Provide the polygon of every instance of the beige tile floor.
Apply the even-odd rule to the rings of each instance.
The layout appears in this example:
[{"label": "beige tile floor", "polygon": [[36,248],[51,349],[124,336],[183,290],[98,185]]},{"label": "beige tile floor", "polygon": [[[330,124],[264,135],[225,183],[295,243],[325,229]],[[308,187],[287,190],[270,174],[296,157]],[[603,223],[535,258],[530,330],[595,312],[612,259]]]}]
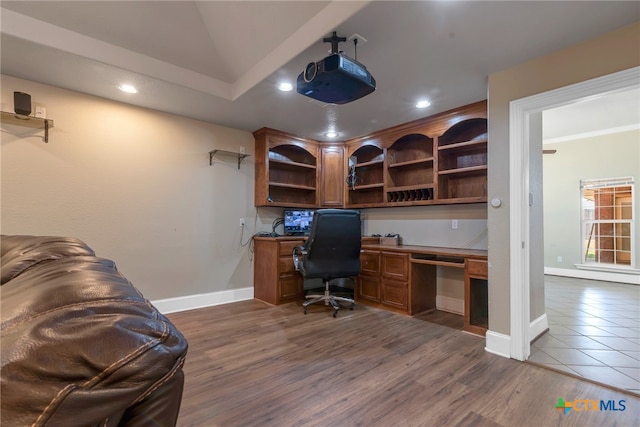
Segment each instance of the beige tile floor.
[{"label": "beige tile floor", "polygon": [[617,283],[552,276],[545,276],[545,294],[549,331],[532,344],[529,361],[580,376],[590,380],[627,390],[640,396],[640,286]]}]

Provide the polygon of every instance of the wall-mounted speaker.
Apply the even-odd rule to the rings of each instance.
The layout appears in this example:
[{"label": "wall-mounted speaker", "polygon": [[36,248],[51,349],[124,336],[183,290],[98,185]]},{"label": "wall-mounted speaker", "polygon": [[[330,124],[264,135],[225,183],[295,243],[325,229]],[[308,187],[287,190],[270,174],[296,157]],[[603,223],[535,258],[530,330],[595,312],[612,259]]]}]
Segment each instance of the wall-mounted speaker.
[{"label": "wall-mounted speaker", "polygon": [[26,93],[14,91],[14,110],[16,114],[24,115],[28,116],[31,112],[31,96]]}]

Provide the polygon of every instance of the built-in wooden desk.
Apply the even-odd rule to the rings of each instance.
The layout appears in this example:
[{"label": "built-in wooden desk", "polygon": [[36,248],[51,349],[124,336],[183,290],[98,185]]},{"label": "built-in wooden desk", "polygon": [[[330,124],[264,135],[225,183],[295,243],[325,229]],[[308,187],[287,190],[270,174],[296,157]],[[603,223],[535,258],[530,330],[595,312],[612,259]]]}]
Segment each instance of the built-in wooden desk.
[{"label": "built-in wooden desk", "polygon": [[[356,281],[355,297],[359,302],[411,315],[436,310],[437,266],[460,268],[465,270],[464,312],[464,331],[484,335],[488,325],[488,283],[487,250],[482,250],[406,245],[394,246],[378,244],[378,238],[363,237],[361,260],[361,271]],[[272,304],[278,304],[304,299],[303,277],[293,268],[292,248],[304,243],[304,237],[254,237],[254,297]]]},{"label": "built-in wooden desk", "polygon": [[437,266],[465,269],[464,306],[464,330],[484,336],[488,325],[488,283],[487,250],[482,250],[406,245],[395,246],[376,244],[362,243],[361,272],[357,280],[356,291],[356,299],[361,302],[389,309],[411,315],[436,310],[437,278]]}]

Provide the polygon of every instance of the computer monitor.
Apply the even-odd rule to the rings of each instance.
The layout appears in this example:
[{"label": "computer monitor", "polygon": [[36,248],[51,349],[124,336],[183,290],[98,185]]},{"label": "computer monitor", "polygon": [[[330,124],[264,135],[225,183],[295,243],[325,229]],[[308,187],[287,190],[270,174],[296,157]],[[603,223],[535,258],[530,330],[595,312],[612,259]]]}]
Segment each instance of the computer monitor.
[{"label": "computer monitor", "polygon": [[313,218],[314,210],[306,209],[285,209],[283,213],[284,225],[284,233],[288,235],[308,235],[310,231]]}]

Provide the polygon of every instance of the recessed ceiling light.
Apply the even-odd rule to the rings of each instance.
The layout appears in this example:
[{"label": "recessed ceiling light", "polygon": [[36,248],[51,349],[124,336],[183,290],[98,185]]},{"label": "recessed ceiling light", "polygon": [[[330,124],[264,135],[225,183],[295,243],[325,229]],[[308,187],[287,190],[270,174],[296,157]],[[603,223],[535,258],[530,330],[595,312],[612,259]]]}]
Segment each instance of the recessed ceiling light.
[{"label": "recessed ceiling light", "polygon": [[417,102],[415,106],[417,107],[415,108],[426,108],[430,106],[432,104],[427,100],[421,100]]},{"label": "recessed ceiling light", "polygon": [[282,82],[278,84],[278,89],[282,91],[290,91],[293,89],[293,85],[290,83],[286,82]]},{"label": "recessed ceiling light", "polygon": [[117,87],[124,92],[134,94],[138,92],[136,88],[134,86],[126,84],[123,84]]},{"label": "recessed ceiling light", "polygon": [[339,136],[339,133],[334,131],[329,131],[324,134],[324,135],[329,138],[335,138]]}]

